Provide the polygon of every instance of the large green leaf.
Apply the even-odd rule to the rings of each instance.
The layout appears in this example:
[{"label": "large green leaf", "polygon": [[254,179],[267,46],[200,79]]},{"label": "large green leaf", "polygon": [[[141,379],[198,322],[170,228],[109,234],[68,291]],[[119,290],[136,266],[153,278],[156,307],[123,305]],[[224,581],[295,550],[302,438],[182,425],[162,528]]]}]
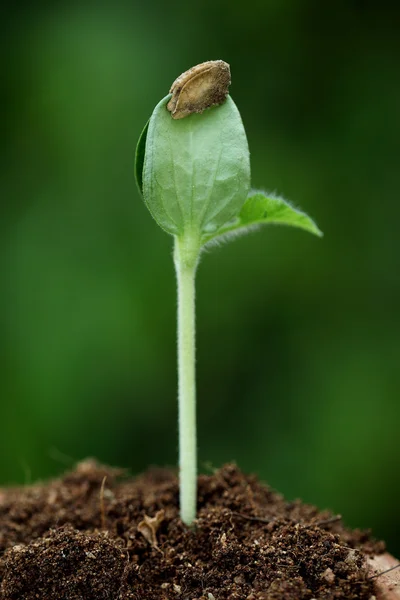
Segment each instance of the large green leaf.
[{"label": "large green leaf", "polygon": [[143,197],[152,215],[161,227],[169,233],[180,236],[186,232],[201,234],[206,234],[214,232],[238,214],[246,199],[250,186],[250,167],[247,140],[239,112],[229,95],[222,105],[209,108],[201,114],[194,114],[179,120],[173,119],[166,105],[171,96],[167,96],[156,107],[150,119],[145,144],[144,164],[141,170],[141,152],[144,136],[138,146],[137,175],[139,186],[142,180]]},{"label": "large green leaf", "polygon": [[252,191],[247,199],[240,212],[238,217],[223,226],[215,233],[203,236],[202,241],[205,244],[211,241],[221,239],[224,237],[228,238],[230,234],[234,235],[249,231],[260,225],[271,224],[285,225],[303,229],[320,237],[323,235],[315,223],[307,214],[291,205],[288,201],[281,197],[271,194],[266,194],[260,191]]}]

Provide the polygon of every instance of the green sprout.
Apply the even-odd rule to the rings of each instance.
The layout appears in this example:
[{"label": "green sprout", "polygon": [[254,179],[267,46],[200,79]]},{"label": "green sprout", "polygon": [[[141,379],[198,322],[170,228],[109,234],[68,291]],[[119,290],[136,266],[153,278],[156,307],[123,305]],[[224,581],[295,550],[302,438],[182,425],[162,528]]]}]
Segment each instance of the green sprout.
[{"label": "green sprout", "polygon": [[318,236],[323,235],[313,220],[282,197],[251,189],[249,152],[245,131],[238,109],[228,93],[230,78],[229,65],[222,61],[207,61],[182,74],[173,84],[169,94],[157,104],[139,139],[136,152],[135,174],[139,189],[151,214],[159,226],[174,237],[174,259],[177,281],[178,309],[177,321],[178,335],[179,470],[180,478],[180,512],[182,521],[190,526],[196,517],[197,497],[196,394],[195,369],[195,275],[202,250],[220,241],[225,241],[265,224],[283,224],[303,229]]}]

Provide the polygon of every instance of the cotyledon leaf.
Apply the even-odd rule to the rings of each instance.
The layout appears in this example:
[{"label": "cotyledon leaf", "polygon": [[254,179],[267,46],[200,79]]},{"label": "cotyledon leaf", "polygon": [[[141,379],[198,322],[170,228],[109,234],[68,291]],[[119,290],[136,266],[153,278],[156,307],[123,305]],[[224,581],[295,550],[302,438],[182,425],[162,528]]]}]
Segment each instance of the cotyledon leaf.
[{"label": "cotyledon leaf", "polygon": [[217,231],[211,234],[204,235],[202,239],[203,244],[214,241],[218,241],[218,238],[229,238],[229,235],[244,233],[253,229],[258,226],[271,224],[284,225],[300,228],[320,237],[323,235],[317,225],[306,213],[291,205],[288,201],[281,197],[273,194],[267,194],[261,191],[252,190],[240,211],[239,216],[223,226]]},{"label": "cotyledon leaf", "polygon": [[[209,108],[201,114],[192,114],[180,120],[172,119],[166,106],[171,96],[167,95],[155,108],[149,122],[147,133],[143,132],[138,145],[136,167],[138,185],[142,185],[144,200],[153,217],[162,228],[171,234],[180,236],[187,232],[196,232],[200,235],[213,232],[238,215],[246,199],[250,186],[250,166],[247,140],[239,112],[230,96],[220,105]],[[144,150],[144,161],[142,166],[143,146]]]}]

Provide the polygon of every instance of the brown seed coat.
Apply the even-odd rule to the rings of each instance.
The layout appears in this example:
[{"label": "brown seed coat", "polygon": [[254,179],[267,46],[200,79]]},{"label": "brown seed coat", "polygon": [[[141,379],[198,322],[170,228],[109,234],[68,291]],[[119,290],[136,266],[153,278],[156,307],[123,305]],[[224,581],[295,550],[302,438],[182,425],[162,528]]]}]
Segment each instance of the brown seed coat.
[{"label": "brown seed coat", "polygon": [[201,113],[206,109],[212,106],[222,104],[225,100],[228,94],[228,89],[231,82],[230,69],[229,65],[225,62],[221,60],[203,62],[193,67],[179,76],[173,83],[170,90],[172,97],[166,107],[171,113],[172,118],[177,119],[181,119],[195,113]]}]

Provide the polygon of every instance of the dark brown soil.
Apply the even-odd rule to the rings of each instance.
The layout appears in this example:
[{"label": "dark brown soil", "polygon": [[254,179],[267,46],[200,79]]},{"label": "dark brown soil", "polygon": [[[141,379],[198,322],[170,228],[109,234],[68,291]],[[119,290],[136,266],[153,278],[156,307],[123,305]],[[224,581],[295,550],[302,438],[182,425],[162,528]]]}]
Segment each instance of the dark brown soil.
[{"label": "dark brown soil", "polygon": [[85,461],[61,479],[24,488],[0,490],[0,599],[5,600],[279,600],[369,599],[374,595],[373,583],[363,565],[366,554],[383,552],[383,543],[372,541],[367,532],[346,530],[339,518],[298,501],[289,503],[254,477],[243,475],[236,466],[228,465],[211,475],[199,477],[199,512],[195,528],[191,530],[184,526],[178,517],[178,486],[176,474],[167,470],[152,470],[135,479],[123,479],[121,471],[101,466],[92,461]]}]

